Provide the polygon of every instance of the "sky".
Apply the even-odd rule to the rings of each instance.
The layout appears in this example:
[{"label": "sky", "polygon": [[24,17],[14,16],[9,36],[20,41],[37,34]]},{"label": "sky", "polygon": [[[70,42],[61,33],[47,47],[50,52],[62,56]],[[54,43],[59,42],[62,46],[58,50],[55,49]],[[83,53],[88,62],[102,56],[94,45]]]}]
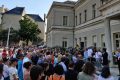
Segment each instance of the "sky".
[{"label": "sky", "polygon": [[[57,1],[62,2],[67,0],[0,0],[0,6],[4,5],[4,6],[10,10],[11,9],[15,7],[25,7],[25,10],[27,14],[38,14],[43,18],[44,17],[44,13],[47,14],[50,8],[50,6],[51,6],[53,1]],[[68,0],[71,1],[78,1],[76,0]]]}]

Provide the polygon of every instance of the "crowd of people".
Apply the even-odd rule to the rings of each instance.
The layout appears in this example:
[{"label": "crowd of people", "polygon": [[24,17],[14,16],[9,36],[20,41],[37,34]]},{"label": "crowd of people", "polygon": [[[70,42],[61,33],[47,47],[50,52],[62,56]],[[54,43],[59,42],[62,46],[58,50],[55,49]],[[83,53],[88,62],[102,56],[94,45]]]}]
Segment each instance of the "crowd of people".
[{"label": "crowd of people", "polygon": [[[10,47],[7,54],[7,50],[4,48],[2,52],[0,54],[0,80],[114,80],[114,78],[111,74],[109,66],[109,62],[110,62],[108,53],[106,52],[106,48],[103,48],[101,52],[101,50],[94,47],[86,48],[84,50],[69,48],[71,49],[64,49],[64,50],[60,48],[48,49],[50,48],[40,48],[36,46],[27,46],[23,47]],[[96,73],[96,71],[100,71],[102,73],[98,74]],[[115,56],[119,56],[118,54]]]}]

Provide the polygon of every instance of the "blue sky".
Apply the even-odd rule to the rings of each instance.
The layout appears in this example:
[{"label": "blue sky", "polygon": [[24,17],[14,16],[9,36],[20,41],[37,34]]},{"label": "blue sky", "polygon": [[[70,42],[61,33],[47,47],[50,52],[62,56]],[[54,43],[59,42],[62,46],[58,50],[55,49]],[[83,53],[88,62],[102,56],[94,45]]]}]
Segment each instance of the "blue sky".
[{"label": "blue sky", "polygon": [[[26,13],[29,14],[38,14],[43,18],[45,12],[46,15],[53,1],[57,1],[62,2],[67,0],[0,0],[0,6],[4,5],[4,6],[10,10],[11,9],[17,6],[20,7],[25,7]],[[78,1],[76,0],[70,0],[73,1]]]}]

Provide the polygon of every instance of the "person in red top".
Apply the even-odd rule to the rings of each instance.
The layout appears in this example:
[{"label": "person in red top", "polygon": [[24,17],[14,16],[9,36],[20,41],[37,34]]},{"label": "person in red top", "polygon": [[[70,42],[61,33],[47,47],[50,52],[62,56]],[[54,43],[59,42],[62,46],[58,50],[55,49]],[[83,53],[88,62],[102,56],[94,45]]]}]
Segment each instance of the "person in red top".
[{"label": "person in red top", "polygon": [[7,53],[5,49],[4,49],[2,53],[2,58],[7,58]]}]

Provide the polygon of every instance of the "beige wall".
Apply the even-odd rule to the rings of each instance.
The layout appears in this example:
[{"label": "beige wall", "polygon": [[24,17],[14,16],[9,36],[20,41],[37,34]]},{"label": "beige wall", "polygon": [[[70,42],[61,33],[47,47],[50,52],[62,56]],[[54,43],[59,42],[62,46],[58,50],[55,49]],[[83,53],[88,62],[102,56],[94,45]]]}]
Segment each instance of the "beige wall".
[{"label": "beige wall", "polygon": [[38,27],[41,31],[40,36],[45,42],[45,23],[43,22],[35,22],[38,24]]},{"label": "beige wall", "polygon": [[99,10],[98,9],[100,6],[100,0],[86,0],[85,2],[77,7],[75,7],[75,16],[77,16],[77,25],[81,24],[78,22],[80,22],[79,19],[79,15],[81,12],[81,23],[84,23],[85,21],[84,16],[85,18],[84,10],[87,10],[87,21],[91,20],[92,19],[93,19],[92,9],[93,11],[92,6],[92,5],[96,4],[96,17],[100,16],[101,14]]},{"label": "beige wall", "polygon": [[19,20],[23,17],[20,15],[16,15],[8,14],[4,14],[3,17],[3,23],[2,28],[5,29],[9,29],[7,28],[11,27],[16,30],[19,30],[20,28]]},{"label": "beige wall", "polygon": [[66,26],[70,27],[73,27],[74,25],[74,13],[73,9],[70,9],[66,8],[68,9],[62,8],[55,8],[54,11],[54,25],[61,26],[63,26],[63,16],[68,16],[68,25]]},{"label": "beige wall", "polygon": [[62,43],[63,41],[67,41],[67,47],[73,47],[73,33],[70,31],[71,32],[67,31],[61,31],[57,30],[59,31],[54,30],[50,32],[47,36],[47,46],[49,47],[53,47],[58,46],[62,47]]},{"label": "beige wall", "polygon": [[[57,7],[52,7],[50,13],[49,11],[49,15],[47,17],[47,33],[46,38],[47,46],[50,47],[61,46],[62,48],[62,43],[63,41],[67,41],[67,47],[73,47],[73,30],[68,31],[70,30],[68,29],[73,29],[74,25],[74,10],[71,8],[61,7],[55,6]],[[68,16],[68,24],[67,26],[63,26],[63,16]],[[66,31],[64,30],[65,28],[66,30]]]},{"label": "beige wall", "polygon": [[[111,18],[115,17],[116,20],[111,20],[110,25],[111,28],[112,50],[115,50],[114,44],[115,45],[113,34],[119,32],[120,32],[120,14],[120,3],[115,5],[109,6],[111,8],[107,8],[103,9],[103,12],[100,12],[101,3],[100,0],[84,0],[86,1],[78,6],[75,6],[75,16],[77,16],[77,26],[75,26],[75,33],[74,35],[75,37],[73,41],[72,35],[73,33],[66,30],[67,31],[63,30],[64,31],[57,30],[53,30],[49,32],[48,31],[47,38],[47,43],[49,47],[51,47],[57,45],[61,46],[62,45],[61,41],[63,40],[63,37],[66,37],[68,41],[68,43],[70,38],[72,41],[68,45],[72,46],[71,45],[71,43],[74,43],[72,42],[76,40],[75,39],[79,40],[80,37],[81,39],[81,41],[84,42],[84,37],[87,37],[87,47],[92,46],[93,46],[93,36],[96,36],[97,40],[96,38],[97,42],[96,47],[102,47],[102,35],[105,34],[105,23],[104,21],[106,16]],[[68,9],[61,7],[57,8],[52,8],[52,9],[48,17],[48,21],[48,26],[53,28],[55,27],[56,29],[58,25],[59,27],[57,28],[62,28],[65,26],[62,26],[62,17],[67,15],[69,18],[69,23],[68,27],[74,27],[74,22],[75,20],[74,15],[74,11],[72,9]],[[92,5],[93,5],[96,4],[96,18],[93,19]],[[84,15],[84,10],[87,10],[87,20],[86,22],[84,21],[85,13]],[[79,23],[79,16],[80,12],[82,15],[81,14],[82,20],[80,25]],[[120,1],[118,0],[112,0],[115,1]],[[50,20],[52,22],[49,22]],[[51,25],[49,25],[49,24],[53,24]],[[108,3],[107,5],[109,5]],[[53,17],[50,17],[51,16]]]}]

